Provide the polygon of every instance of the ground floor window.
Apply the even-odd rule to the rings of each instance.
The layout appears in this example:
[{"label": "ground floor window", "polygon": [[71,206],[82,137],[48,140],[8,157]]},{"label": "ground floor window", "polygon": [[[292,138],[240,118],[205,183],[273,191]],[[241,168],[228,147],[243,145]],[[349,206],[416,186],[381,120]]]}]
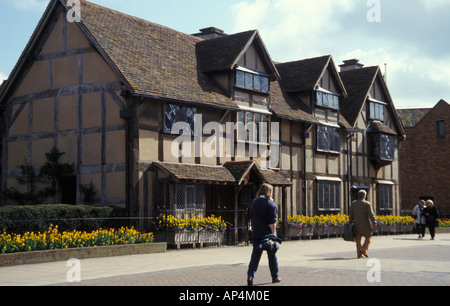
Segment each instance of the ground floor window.
[{"label": "ground floor window", "polygon": [[340,210],[340,188],[341,182],[337,181],[317,180],[317,206],[318,210],[322,210],[331,211],[333,210],[338,211]]},{"label": "ground floor window", "polygon": [[393,210],[393,185],[389,184],[379,184],[378,187],[378,209],[381,210]]},{"label": "ground floor window", "polygon": [[179,210],[189,211],[198,210],[203,210],[204,202],[204,186],[199,184],[178,183],[176,186],[176,209]]}]

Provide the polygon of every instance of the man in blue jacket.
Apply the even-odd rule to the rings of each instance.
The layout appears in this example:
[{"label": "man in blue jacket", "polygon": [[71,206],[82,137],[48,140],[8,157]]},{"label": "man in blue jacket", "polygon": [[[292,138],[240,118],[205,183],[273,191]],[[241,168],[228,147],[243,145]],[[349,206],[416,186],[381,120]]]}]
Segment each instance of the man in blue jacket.
[{"label": "man in blue jacket", "polygon": [[[263,184],[258,191],[257,196],[253,201],[249,209],[249,217],[251,218],[252,228],[252,233],[251,240],[252,238],[253,249],[247,275],[247,283],[249,286],[253,286],[254,277],[258,267],[263,250],[259,247],[262,240],[266,238],[267,235],[272,235],[276,236],[276,227],[278,215],[277,207],[272,198],[273,190],[273,186],[267,184]],[[276,283],[281,281],[278,275],[278,264],[276,254],[276,249],[271,250],[267,250],[270,271],[272,278],[272,282]]]}]

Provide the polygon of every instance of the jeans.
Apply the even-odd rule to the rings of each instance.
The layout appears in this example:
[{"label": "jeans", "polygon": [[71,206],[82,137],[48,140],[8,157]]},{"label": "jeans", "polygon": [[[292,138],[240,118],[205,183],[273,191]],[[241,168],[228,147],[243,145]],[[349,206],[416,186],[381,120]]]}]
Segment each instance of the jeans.
[{"label": "jeans", "polygon": [[[258,239],[252,239],[253,249],[247,273],[249,277],[253,279],[258,268],[259,263],[263,252],[264,251],[259,248],[260,241],[262,240]],[[267,254],[269,263],[269,267],[272,278],[274,280],[278,278],[278,263],[276,253],[276,251],[267,251]]]}]

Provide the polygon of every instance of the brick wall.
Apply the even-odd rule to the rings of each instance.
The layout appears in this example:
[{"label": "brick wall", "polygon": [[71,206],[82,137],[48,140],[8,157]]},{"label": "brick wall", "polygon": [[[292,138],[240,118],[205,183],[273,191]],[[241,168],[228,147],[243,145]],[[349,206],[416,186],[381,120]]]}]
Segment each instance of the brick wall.
[{"label": "brick wall", "polygon": [[[422,196],[433,196],[435,205],[441,213],[450,216],[450,197],[449,193],[450,189],[450,105],[442,100],[423,117],[415,127],[410,128],[406,128],[407,140],[401,143],[400,156],[400,186],[402,209],[405,210],[413,209]],[[437,138],[437,120],[445,120],[445,138]]]}]

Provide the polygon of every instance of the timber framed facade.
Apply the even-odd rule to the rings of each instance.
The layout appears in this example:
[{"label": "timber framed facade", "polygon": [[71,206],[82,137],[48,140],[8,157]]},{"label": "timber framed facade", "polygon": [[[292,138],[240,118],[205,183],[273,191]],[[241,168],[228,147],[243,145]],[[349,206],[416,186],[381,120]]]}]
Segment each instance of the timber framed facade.
[{"label": "timber framed facade", "polygon": [[[379,213],[398,214],[400,206],[398,191],[398,144],[406,136],[378,66],[338,69],[330,55],[288,63],[273,63],[258,30],[227,35],[215,28],[203,29],[201,34],[189,35],[85,1],[81,1],[81,22],[67,22],[66,15],[68,8],[64,0],[52,0],[11,75],[0,91],[0,101],[3,107],[2,152],[2,189],[16,185],[17,166],[26,161],[35,166],[42,164],[45,152],[53,145],[65,153],[63,162],[73,163],[77,169],[73,178],[62,178],[57,195],[48,201],[61,202],[67,193],[73,194],[70,203],[81,204],[80,185],[93,182],[100,194],[99,205],[115,205],[127,208],[130,216],[149,217],[160,209],[175,210],[178,215],[205,214],[209,211],[235,211],[232,223],[243,224],[245,218],[237,212],[244,212],[261,183],[267,182],[275,185],[275,201],[279,205],[282,218],[297,214],[346,213],[355,191],[359,188],[369,189],[369,200]],[[212,146],[216,154],[174,154],[173,146],[182,133],[171,133],[178,122],[186,123],[191,134],[175,147],[177,152],[201,152],[201,147]],[[227,123],[233,124],[233,141],[225,143]],[[208,122],[216,122],[215,128],[199,135],[195,129],[208,130]],[[265,147],[269,153],[253,152],[253,145]]]}]

